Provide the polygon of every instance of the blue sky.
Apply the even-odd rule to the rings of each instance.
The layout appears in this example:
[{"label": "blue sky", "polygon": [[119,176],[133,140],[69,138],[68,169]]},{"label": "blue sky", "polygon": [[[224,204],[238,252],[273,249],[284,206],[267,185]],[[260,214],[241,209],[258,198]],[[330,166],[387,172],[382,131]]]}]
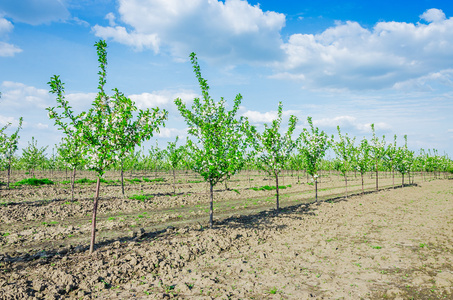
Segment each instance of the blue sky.
[{"label": "blue sky", "polygon": [[106,39],[108,44],[107,88],[116,87],[134,100],[139,108],[158,107],[169,110],[168,126],[151,140],[163,146],[178,135],[184,139],[187,127],[172,102],[177,96],[188,102],[201,94],[187,56],[193,51],[197,53],[204,77],[208,79],[214,99],[224,98],[231,103],[238,92],[244,96],[240,113],[259,126],[275,118],[278,102],[282,101],[286,118],[293,114],[299,118],[298,133],[306,124],[306,117],[312,115],[315,125],[329,133],[335,133],[337,125],[358,139],[371,136],[370,124],[375,123],[378,134],[390,141],[397,135],[399,143],[403,144],[403,135],[408,134],[409,147],[414,150],[434,148],[453,157],[453,4],[448,1],[273,1],[161,0],[157,1],[123,0],[119,1],[99,0],[0,0],[0,126],[11,121],[14,129],[20,116],[25,120],[19,145],[24,148],[33,135],[41,146],[49,145],[49,150],[60,141],[61,134],[48,119],[45,108],[56,104],[47,84],[52,75],[60,75],[65,85],[67,98],[77,112],[88,109],[95,96],[97,83],[97,57],[93,44],[100,39]]}]

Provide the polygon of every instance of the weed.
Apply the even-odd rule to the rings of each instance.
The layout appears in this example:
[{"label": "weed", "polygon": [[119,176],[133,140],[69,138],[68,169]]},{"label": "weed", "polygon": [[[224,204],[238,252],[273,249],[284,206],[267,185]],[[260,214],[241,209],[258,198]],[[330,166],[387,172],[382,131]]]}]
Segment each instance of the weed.
[{"label": "weed", "polygon": [[151,179],[143,177],[143,181],[146,182],[164,182],[166,181],[165,178],[157,178]]},{"label": "weed", "polygon": [[149,200],[155,197],[152,195],[139,194],[135,194],[131,196],[129,196],[129,199],[142,201],[143,203],[145,200]]},{"label": "weed", "polygon": [[47,178],[39,179],[33,177],[33,178],[24,179],[15,183],[12,184],[12,186],[16,186],[29,185],[33,186],[46,185],[50,185],[54,184],[54,182]]},{"label": "weed", "polygon": [[273,288],[269,290],[269,294],[276,294],[278,290],[277,289],[275,286],[274,288]]}]

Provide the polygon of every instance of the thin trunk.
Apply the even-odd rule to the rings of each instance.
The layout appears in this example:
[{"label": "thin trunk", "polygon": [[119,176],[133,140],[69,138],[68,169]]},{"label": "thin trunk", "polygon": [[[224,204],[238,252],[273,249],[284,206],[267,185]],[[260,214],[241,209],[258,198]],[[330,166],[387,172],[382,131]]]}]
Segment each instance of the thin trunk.
[{"label": "thin trunk", "polygon": [[11,156],[10,154],[8,167],[7,174],[7,189],[9,189],[10,182],[11,168]]},{"label": "thin trunk", "polygon": [[345,198],[347,199],[348,197],[347,182],[347,174],[345,171],[344,175],[345,183],[345,190],[346,194]]},{"label": "thin trunk", "polygon": [[98,203],[99,198],[100,184],[100,178],[99,176],[97,177],[96,192],[94,202],[92,220],[92,230],[90,248],[90,255],[93,253],[94,249],[95,238],[96,232],[96,219]]},{"label": "thin trunk", "polygon": [[173,194],[177,193],[176,192],[175,186],[176,182],[175,168],[173,168],[173,191],[174,189]]},{"label": "thin trunk", "polygon": [[275,173],[276,183],[276,208],[278,214],[279,211],[279,193],[278,178],[278,173]]},{"label": "thin trunk", "polygon": [[73,203],[74,199],[74,195],[75,179],[76,173],[76,169],[74,166],[73,171],[73,172],[71,180],[71,200]]},{"label": "thin trunk", "polygon": [[213,226],[213,185],[211,181],[209,182],[210,188],[210,227],[212,230]]},{"label": "thin trunk", "polygon": [[395,180],[394,169],[392,169],[392,187],[394,190],[395,186],[395,181],[394,183]]},{"label": "thin trunk", "polygon": [[376,163],[376,191],[378,191],[378,167]]},{"label": "thin trunk", "polygon": [[404,186],[404,173],[402,173],[402,189]]},{"label": "thin trunk", "polygon": [[314,182],[315,182],[315,199],[317,204],[319,205],[318,196],[318,190],[317,185],[318,181],[317,183],[317,177]]},{"label": "thin trunk", "polygon": [[124,185],[124,176],[123,165],[123,161],[121,161],[121,181],[122,193],[123,197],[125,196]]},{"label": "thin trunk", "polygon": [[362,187],[362,194],[364,194],[364,175],[365,174],[361,173],[361,177]]}]

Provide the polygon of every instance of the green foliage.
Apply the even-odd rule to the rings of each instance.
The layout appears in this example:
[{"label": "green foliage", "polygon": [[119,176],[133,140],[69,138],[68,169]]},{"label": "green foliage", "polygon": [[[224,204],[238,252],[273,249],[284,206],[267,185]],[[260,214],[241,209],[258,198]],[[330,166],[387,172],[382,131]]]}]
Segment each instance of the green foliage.
[{"label": "green foliage", "polygon": [[29,142],[27,147],[23,149],[23,153],[22,158],[26,165],[26,168],[31,171],[32,175],[35,169],[39,166],[40,166],[45,162],[46,158],[45,156],[46,156],[45,152],[48,147],[49,146],[39,148],[37,145],[37,140],[36,142],[33,136],[32,139],[31,143]]},{"label": "green foliage", "polygon": [[189,127],[188,132],[196,141],[188,140],[187,146],[194,162],[193,169],[212,185],[216,185],[219,182],[227,180],[239,170],[244,163],[244,155],[246,146],[242,120],[235,119],[242,99],[240,93],[236,96],[232,111],[226,111],[225,102],[223,98],[217,103],[209,96],[209,87],[206,80],[201,77],[200,68],[195,53],[191,53],[191,61],[203,95],[203,101],[196,97],[193,102],[192,110],[188,109],[181,99],[176,99],[175,104]]},{"label": "green foliage", "polygon": [[129,195],[129,199],[142,201],[143,203],[145,200],[149,200],[155,197],[152,195],[139,194],[135,194],[130,196]]},{"label": "green foliage", "polygon": [[[113,89],[114,93],[110,98],[103,89],[106,83],[107,45],[105,41],[101,40],[95,44],[98,53],[99,73],[98,93],[93,103],[93,107],[89,111],[75,115],[64,96],[64,85],[56,74],[49,83],[52,93],[57,95],[58,108],[52,107],[48,108],[49,115],[66,135],[70,141],[80,146],[87,161],[87,167],[97,172],[99,176],[103,175],[106,168],[131,151],[135,146],[152,137],[154,132],[158,131],[160,125],[163,125],[167,115],[167,111],[161,111],[157,108],[142,110],[138,110],[133,102],[117,89]],[[57,108],[62,110],[61,114],[57,113]]]},{"label": "green foliage", "polygon": [[162,177],[151,179],[143,177],[143,181],[146,182],[164,182],[167,180],[164,178],[160,178]]},{"label": "green foliage", "polygon": [[49,179],[45,178],[41,179],[35,178],[27,178],[29,179],[24,179],[13,184],[11,185],[16,186],[29,185],[33,186],[46,185],[51,185],[55,183]]},{"label": "green foliage", "polygon": [[308,117],[307,120],[310,126],[310,132],[308,129],[304,128],[301,133],[300,136],[299,150],[303,157],[305,161],[304,167],[305,166],[309,175],[313,177],[313,180],[317,180],[318,176],[317,172],[318,172],[322,158],[325,156],[327,150],[330,146],[331,142],[327,134],[323,131],[319,131],[319,127],[314,127],[311,117]]},{"label": "green foliage", "polygon": [[[261,191],[268,190],[266,191],[272,190],[276,190],[276,186],[272,186],[266,185],[265,186],[257,187],[252,187],[249,189],[256,191]],[[279,184],[278,188],[280,189],[284,189],[292,187],[290,186],[292,185],[280,186]]]},{"label": "green foliage", "polygon": [[334,162],[334,168],[339,171],[344,175],[347,171],[351,170],[352,164],[354,160],[356,151],[354,144],[355,142],[355,138],[350,138],[347,133],[344,135],[341,134],[340,126],[337,126],[338,136],[338,141],[333,143],[332,142],[332,147],[337,157]]},{"label": "green foliage", "polygon": [[287,132],[283,136],[279,131],[281,126],[283,110],[282,102],[280,102],[278,107],[277,118],[273,121],[270,127],[267,123],[262,134],[258,132],[255,126],[248,126],[249,128],[250,141],[256,154],[258,166],[272,176],[277,176],[284,167],[291,154],[292,150],[296,147],[296,142],[292,140],[291,136],[295,129],[297,119],[294,115],[290,116]]}]

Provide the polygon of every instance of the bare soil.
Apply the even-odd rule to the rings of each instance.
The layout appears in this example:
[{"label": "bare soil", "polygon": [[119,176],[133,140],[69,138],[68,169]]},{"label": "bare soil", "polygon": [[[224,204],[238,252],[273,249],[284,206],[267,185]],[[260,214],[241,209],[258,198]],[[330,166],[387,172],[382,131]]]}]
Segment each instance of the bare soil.
[{"label": "bare soil", "polygon": [[[142,201],[121,198],[118,184],[103,185],[96,252],[92,257],[88,253],[90,222],[94,185],[78,185],[75,202],[71,202],[68,185],[1,190],[0,211],[0,299],[161,299],[165,298],[194,299],[453,299],[453,185],[451,180],[416,181],[416,185],[393,189],[391,176],[380,180],[383,190],[374,193],[374,179],[367,178],[368,194],[345,197],[342,178],[334,175],[322,179],[320,197],[324,201],[319,205],[313,203],[313,187],[304,183],[297,184],[297,178],[288,176],[283,184],[292,186],[282,190],[282,211],[275,212],[275,191],[253,191],[250,187],[274,184],[257,173],[235,177],[228,184],[229,189],[218,186],[215,197],[215,228],[208,229],[206,185],[195,179],[178,175],[179,182],[174,196],[170,176],[164,176],[167,182],[127,184],[126,195],[137,194],[153,195],[153,199]],[[350,178],[348,193],[361,193],[360,179]]]}]

